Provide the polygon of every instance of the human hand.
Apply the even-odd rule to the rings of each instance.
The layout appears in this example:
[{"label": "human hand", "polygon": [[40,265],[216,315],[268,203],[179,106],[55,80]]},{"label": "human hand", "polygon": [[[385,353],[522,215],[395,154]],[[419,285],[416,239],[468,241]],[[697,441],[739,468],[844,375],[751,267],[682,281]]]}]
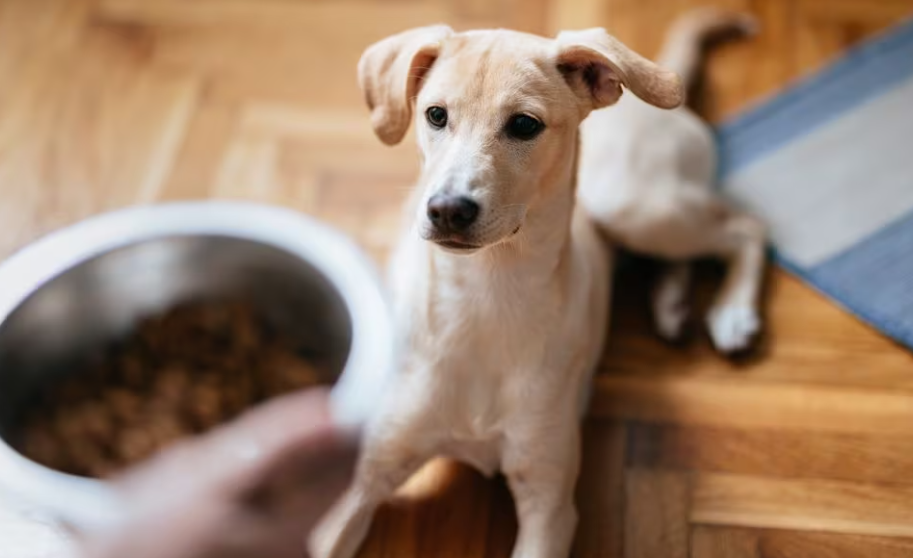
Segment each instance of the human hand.
[{"label": "human hand", "polygon": [[124,517],[113,527],[86,535],[82,543],[85,558],[202,558],[301,557],[306,554],[305,543],[308,533],[347,485],[355,462],[357,444],[353,434],[342,432],[331,424],[326,391],[317,390],[280,397],[202,436],[172,446],[114,481],[115,488],[127,504]]}]

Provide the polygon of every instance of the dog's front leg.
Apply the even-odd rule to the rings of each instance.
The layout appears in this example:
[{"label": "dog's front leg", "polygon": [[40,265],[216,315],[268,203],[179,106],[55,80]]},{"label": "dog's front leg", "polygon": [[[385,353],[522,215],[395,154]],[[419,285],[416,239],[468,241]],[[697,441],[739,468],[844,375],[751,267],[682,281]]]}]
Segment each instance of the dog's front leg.
[{"label": "dog's front leg", "polygon": [[310,555],[314,558],[350,558],[355,555],[368,533],[372,519],[378,507],[432,456],[430,449],[421,449],[414,444],[415,439],[406,427],[382,421],[381,426],[384,430],[382,435],[368,435],[352,485],[323,519],[311,535],[309,542]]},{"label": "dog's front leg", "polygon": [[[512,440],[505,453],[504,471],[516,504],[519,527],[518,537],[511,558],[565,558],[569,556],[577,523],[577,512],[574,501],[575,486],[579,470],[579,426],[575,420],[567,429],[546,429],[553,433],[550,440],[533,437]],[[560,435],[554,434],[555,430],[559,431]]]}]

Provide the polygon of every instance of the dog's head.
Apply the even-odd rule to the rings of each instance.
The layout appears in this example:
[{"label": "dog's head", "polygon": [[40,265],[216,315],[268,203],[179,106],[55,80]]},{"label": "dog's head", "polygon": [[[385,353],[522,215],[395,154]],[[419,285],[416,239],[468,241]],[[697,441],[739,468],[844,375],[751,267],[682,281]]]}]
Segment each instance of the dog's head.
[{"label": "dog's head", "polygon": [[678,76],[637,55],[601,29],[561,33],[555,40],[504,30],[456,33],[444,25],[412,29],[369,46],[358,66],[359,81],[372,114],[373,129],[383,142],[392,145],[402,141],[414,116],[423,166],[420,183],[423,193],[417,217],[421,236],[450,251],[467,253],[505,241],[522,228],[528,211],[573,171],[578,126],[591,110],[616,103],[625,87],[649,104],[664,108],[678,107],[684,97]]}]

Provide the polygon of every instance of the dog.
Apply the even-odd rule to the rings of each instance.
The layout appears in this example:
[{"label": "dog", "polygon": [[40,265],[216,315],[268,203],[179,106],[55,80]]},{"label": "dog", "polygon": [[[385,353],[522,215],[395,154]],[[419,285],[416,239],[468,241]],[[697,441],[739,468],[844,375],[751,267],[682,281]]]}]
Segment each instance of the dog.
[{"label": "dog", "polygon": [[[723,202],[713,190],[717,166],[713,132],[695,113],[685,107],[662,112],[632,96],[623,96],[612,109],[593,113],[581,126],[580,201],[615,243],[635,252],[667,260],[653,292],[653,317],[658,333],[669,341],[679,338],[688,315],[687,301],[690,279],[689,260],[699,257],[717,257],[728,261],[728,274],[706,318],[710,336],[717,349],[727,354],[747,350],[760,330],[759,300],[766,257],[766,228],[760,220]],[[699,70],[704,41],[729,34],[753,35],[758,23],[751,15],[706,8],[689,12],[673,25],[658,59],[661,66],[676,72],[690,87]]]},{"label": "dog", "polygon": [[[403,349],[396,384],[367,428],[353,483],[308,539],[314,558],[352,558],[365,537],[376,508],[429,459],[443,455],[468,463],[487,475],[504,472],[516,504],[520,528],[513,553],[514,558],[556,558],[568,556],[577,523],[574,495],[580,456],[580,420],[585,411],[591,377],[604,348],[613,265],[613,247],[605,236],[670,259],[699,255],[705,244],[669,238],[645,239],[639,235],[676,235],[674,217],[686,222],[691,212],[714,214],[714,222],[692,225],[695,239],[703,226],[723,226],[728,214],[714,197],[682,196],[691,204],[669,217],[657,200],[636,201],[636,184],[617,185],[615,181],[648,179],[636,169],[611,171],[596,147],[579,146],[579,127],[593,110],[617,104],[625,88],[632,99],[606,111],[635,111],[628,128],[591,131],[600,150],[618,146],[604,137],[615,133],[638,149],[653,150],[648,134],[663,148],[652,160],[667,171],[661,177],[675,180],[678,167],[689,181],[704,177],[679,160],[704,147],[690,142],[705,133],[691,116],[674,116],[685,97],[680,75],[643,58],[601,29],[565,32],[552,39],[506,30],[456,32],[443,25],[408,30],[370,46],[359,61],[358,76],[377,136],[386,144],[400,143],[414,119],[421,164],[419,183],[406,205],[408,223],[390,261],[390,275],[398,340]],[[720,21],[674,32],[671,39],[692,51],[710,28],[739,23],[730,16],[718,15]],[[726,294],[719,320],[735,320],[726,304],[743,301]],[[666,196],[667,190],[643,185],[644,196]],[[623,196],[599,196],[599,190],[624,189]],[[663,318],[679,309],[663,301]],[[578,191],[578,163],[587,182]],[[710,166],[710,154],[700,153],[700,166]],[[675,54],[669,60],[682,69],[683,55]]]}]

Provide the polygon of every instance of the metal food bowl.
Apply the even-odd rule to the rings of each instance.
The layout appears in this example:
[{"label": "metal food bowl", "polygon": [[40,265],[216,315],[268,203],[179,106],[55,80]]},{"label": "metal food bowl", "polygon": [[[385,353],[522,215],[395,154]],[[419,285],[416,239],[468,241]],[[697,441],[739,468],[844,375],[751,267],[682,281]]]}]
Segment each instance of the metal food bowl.
[{"label": "metal food bowl", "polygon": [[351,242],[329,228],[290,210],[245,203],[208,201],[140,207],[102,215],[53,234],[19,252],[0,267],[0,489],[80,529],[104,525],[117,516],[119,504],[106,482],[63,474],[26,459],[9,445],[24,407],[37,390],[72,372],[85,358],[127,335],[140,320],[186,302],[239,297],[249,300],[271,325],[310,350],[329,366],[333,418],[344,427],[357,427],[367,419],[392,367],[393,341],[385,303],[371,265]]}]

